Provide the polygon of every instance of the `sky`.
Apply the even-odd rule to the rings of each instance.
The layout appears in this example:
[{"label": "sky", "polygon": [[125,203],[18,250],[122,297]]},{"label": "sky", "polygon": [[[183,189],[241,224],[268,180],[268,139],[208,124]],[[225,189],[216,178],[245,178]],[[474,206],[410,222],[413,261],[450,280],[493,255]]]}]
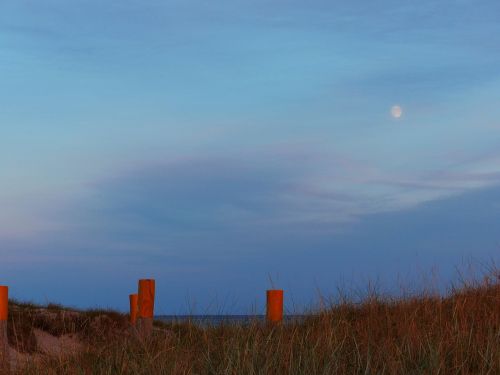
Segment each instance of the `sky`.
[{"label": "sky", "polygon": [[11,297],[43,303],[54,302],[77,307],[110,307],[124,311],[139,278],[157,279],[157,314],[262,312],[266,288],[285,288],[286,310],[291,312],[314,306],[321,296],[333,296],[339,288],[360,289],[374,281],[387,290],[420,288],[430,275],[439,275],[435,284],[446,285],[456,277],[456,269],[468,264],[482,265],[500,261],[500,6],[497,1],[324,1],[78,0],[2,0],[0,6],[0,283],[10,286]]}]

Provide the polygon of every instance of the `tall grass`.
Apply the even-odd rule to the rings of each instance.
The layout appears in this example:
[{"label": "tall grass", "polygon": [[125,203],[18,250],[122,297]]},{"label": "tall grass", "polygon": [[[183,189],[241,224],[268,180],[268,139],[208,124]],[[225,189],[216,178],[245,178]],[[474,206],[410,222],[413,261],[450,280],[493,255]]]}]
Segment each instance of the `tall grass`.
[{"label": "tall grass", "polygon": [[310,315],[305,320],[274,326],[256,322],[248,325],[225,325],[209,327],[200,327],[194,324],[158,324],[153,338],[145,343],[124,332],[122,336],[93,342],[92,337],[87,337],[88,348],[78,355],[61,358],[45,358],[40,361],[29,363],[20,372],[27,374],[229,374],[236,375],[277,374],[500,374],[500,286],[497,271],[480,283],[467,284],[453,290],[445,297],[429,294],[398,299],[371,295],[361,302],[343,301]]}]

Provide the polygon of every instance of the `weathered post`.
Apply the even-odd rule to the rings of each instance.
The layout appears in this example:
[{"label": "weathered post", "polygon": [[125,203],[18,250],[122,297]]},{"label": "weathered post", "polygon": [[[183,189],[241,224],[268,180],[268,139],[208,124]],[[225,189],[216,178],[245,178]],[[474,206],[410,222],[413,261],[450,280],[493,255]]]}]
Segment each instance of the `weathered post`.
[{"label": "weathered post", "polygon": [[0,374],[8,374],[10,371],[10,365],[9,348],[7,331],[8,309],[8,286],[0,286]]},{"label": "weathered post", "polygon": [[273,323],[280,323],[283,318],[283,290],[267,290],[266,297],[267,295],[267,302],[266,317],[268,322]]},{"label": "weathered post", "polygon": [[130,322],[131,326],[135,327],[137,318],[138,310],[138,294],[131,294],[129,295],[130,309]]},{"label": "weathered post", "polygon": [[151,336],[153,329],[154,306],[155,292],[155,280],[151,279],[139,279],[138,308],[138,315],[137,326],[139,333],[142,338],[147,338]]}]

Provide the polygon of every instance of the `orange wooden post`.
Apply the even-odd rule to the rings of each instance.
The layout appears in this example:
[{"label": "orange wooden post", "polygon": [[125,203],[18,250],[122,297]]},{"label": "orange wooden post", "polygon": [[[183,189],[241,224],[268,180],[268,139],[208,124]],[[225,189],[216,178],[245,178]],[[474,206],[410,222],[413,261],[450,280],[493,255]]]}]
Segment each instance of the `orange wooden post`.
[{"label": "orange wooden post", "polygon": [[8,286],[0,286],[0,374],[6,374],[10,372],[10,367],[9,348],[7,331],[8,309]]},{"label": "orange wooden post", "polygon": [[139,279],[138,308],[138,328],[140,333],[144,338],[148,337],[152,334],[153,326],[154,309],[155,291],[155,280],[151,279]]},{"label": "orange wooden post", "polygon": [[130,309],[130,322],[133,327],[134,325],[135,327],[137,318],[138,312],[138,294],[131,294],[129,295]]},{"label": "orange wooden post", "polygon": [[273,323],[278,323],[282,321],[283,317],[283,290],[267,290],[267,302],[266,317],[268,322]]}]

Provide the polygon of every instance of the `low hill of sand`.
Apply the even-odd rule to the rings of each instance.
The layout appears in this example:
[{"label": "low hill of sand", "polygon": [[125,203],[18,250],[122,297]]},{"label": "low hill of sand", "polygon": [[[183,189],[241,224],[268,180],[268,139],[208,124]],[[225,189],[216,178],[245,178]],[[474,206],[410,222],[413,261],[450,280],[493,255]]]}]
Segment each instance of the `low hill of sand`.
[{"label": "low hill of sand", "polygon": [[12,300],[9,305],[8,337],[9,341],[11,368],[15,370],[29,362],[40,362],[46,357],[56,357],[60,358],[78,353],[90,345],[94,345],[100,342],[124,338],[130,335],[128,320],[126,315],[110,310],[95,310],[81,311],[52,304],[41,306],[29,303],[20,303]]},{"label": "low hill of sand", "polygon": [[197,375],[236,374],[240,375],[329,374],[500,374],[500,272],[495,271],[483,281],[452,288],[446,296],[430,292],[395,297],[372,294],[361,300],[343,298],[312,313],[302,320],[279,324],[266,324],[258,321],[247,324],[225,324],[203,327],[192,323],[155,323],[153,334],[148,340],[138,340],[129,326],[127,316],[118,312],[102,310],[78,311],[55,305],[41,306],[12,302],[10,308],[8,336],[11,348],[11,365],[13,372],[21,374],[106,374],[141,375],[168,374]]}]

